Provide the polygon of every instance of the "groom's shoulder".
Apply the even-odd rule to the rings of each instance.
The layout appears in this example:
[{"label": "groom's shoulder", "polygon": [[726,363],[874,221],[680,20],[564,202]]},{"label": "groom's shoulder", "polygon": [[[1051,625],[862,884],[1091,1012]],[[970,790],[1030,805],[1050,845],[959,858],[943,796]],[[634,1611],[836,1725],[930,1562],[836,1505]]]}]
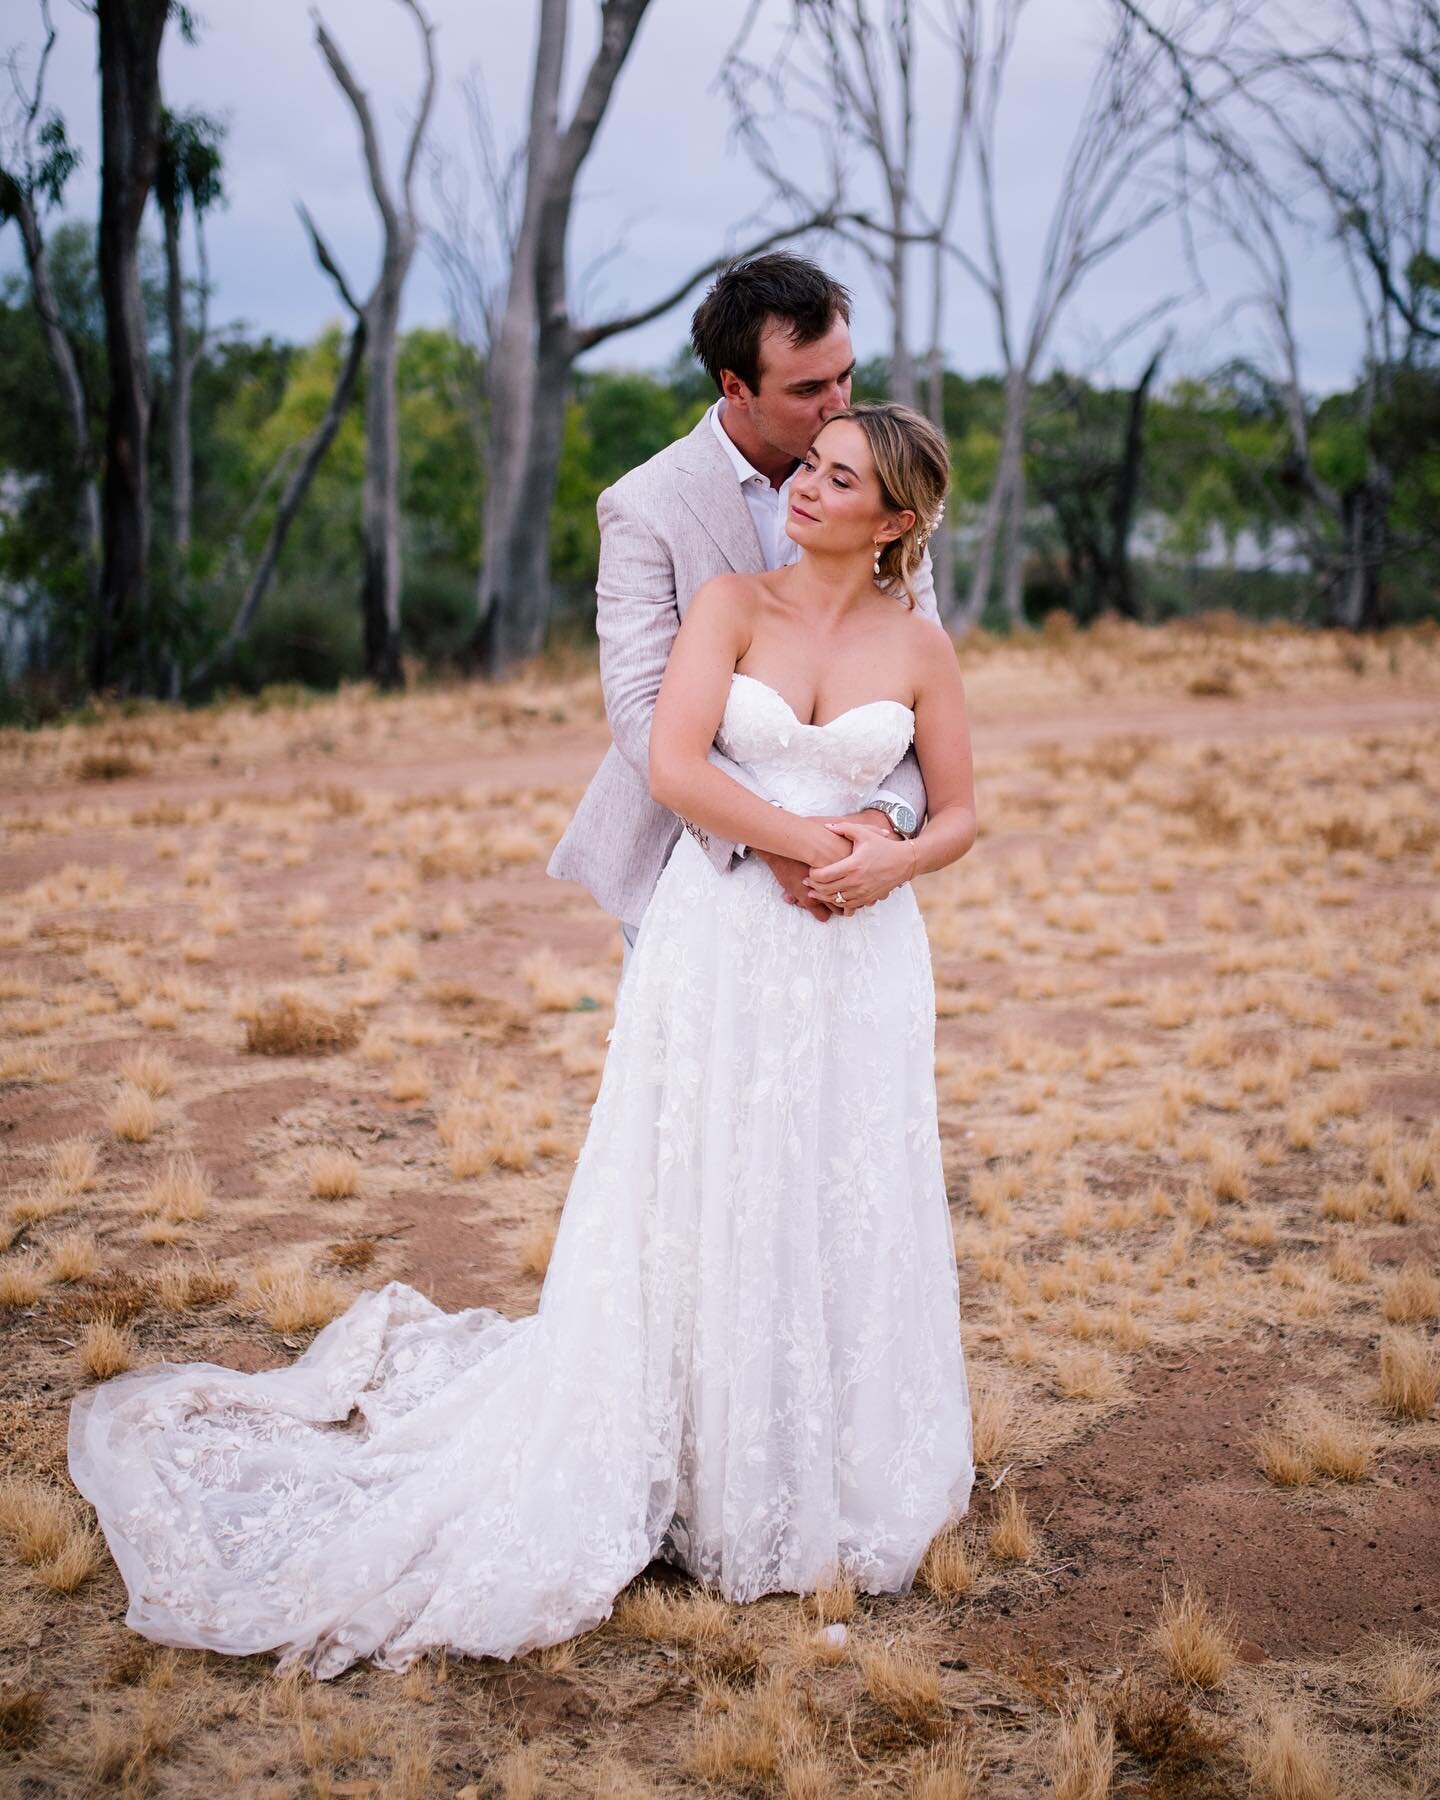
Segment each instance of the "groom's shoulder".
[{"label": "groom's shoulder", "polygon": [[703,453],[705,420],[703,416],[697,425],[613,482],[601,495],[601,499],[623,507],[639,504],[652,505],[656,500],[674,494],[683,476],[693,476],[696,464]]}]

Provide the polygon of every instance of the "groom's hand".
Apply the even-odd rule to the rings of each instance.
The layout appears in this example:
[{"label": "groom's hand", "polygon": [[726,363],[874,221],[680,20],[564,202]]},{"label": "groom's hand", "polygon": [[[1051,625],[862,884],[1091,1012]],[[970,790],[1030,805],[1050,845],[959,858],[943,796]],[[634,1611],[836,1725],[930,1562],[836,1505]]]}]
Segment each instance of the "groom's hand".
[{"label": "groom's hand", "polygon": [[769,868],[785,894],[786,903],[800,906],[819,922],[826,922],[835,915],[830,907],[820,902],[806,890],[804,884],[810,873],[810,865],[775,853],[752,849],[750,854],[758,856]]}]

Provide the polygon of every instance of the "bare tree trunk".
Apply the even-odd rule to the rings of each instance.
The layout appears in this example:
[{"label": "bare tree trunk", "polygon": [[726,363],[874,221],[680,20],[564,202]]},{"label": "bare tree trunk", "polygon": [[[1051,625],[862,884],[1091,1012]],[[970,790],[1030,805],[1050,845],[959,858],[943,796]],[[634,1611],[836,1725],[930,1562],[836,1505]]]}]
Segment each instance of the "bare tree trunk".
[{"label": "bare tree trunk", "polygon": [[396,378],[400,302],[419,234],[413,199],[414,172],[433,104],[436,80],[432,26],[415,0],[401,0],[420,28],[425,65],[424,86],[405,155],[398,206],[386,179],[368,98],[353,77],[337,45],[317,19],[317,41],[360,126],[367,172],[385,233],[381,269],[374,288],[363,308],[368,359],[366,403],[366,454],[362,512],[363,564],[361,591],[366,674],[384,687],[399,686],[403,679],[401,656],[401,580],[398,413]]},{"label": "bare tree trunk", "polygon": [[[948,624],[955,611],[955,565],[952,527],[944,521],[931,541],[932,566],[938,614],[942,622]],[[941,432],[945,432],[944,385],[944,358],[938,329],[932,329],[932,346],[927,360],[926,413]],[[943,305],[943,283],[941,275],[941,251],[935,249],[932,300],[932,326]]]},{"label": "bare tree trunk", "polygon": [[365,355],[366,329],[364,314],[358,312],[350,340],[325,416],[306,446],[300,462],[286,483],[267,544],[254,570],[232,624],[215,653],[190,672],[185,685],[192,690],[202,686],[216,670],[222,668],[252,626],[277,565],[283,546],[310,486],[336,434],[351,401]]},{"label": "bare tree trunk", "polygon": [[101,544],[101,518],[100,495],[90,443],[88,404],[72,346],[62,324],[51,278],[46,247],[31,197],[20,184],[11,180],[12,205],[22,235],[35,312],[41,335],[63,404],[71,439],[73,468],[76,485],[76,535],[85,574],[86,590],[93,607],[98,597]]},{"label": "bare tree trunk", "polygon": [[[1014,617],[1009,589],[1012,565],[1020,551],[1019,534],[1023,521],[1023,454],[1029,379],[1023,368],[1013,367],[1006,373],[1005,416],[996,473],[984,512],[966,611],[968,617],[978,623],[988,603],[997,555],[1004,530],[1003,580],[1007,587],[1004,596],[1007,616]],[[1022,511],[1017,524],[1017,505]]]},{"label": "bare tree trunk", "polygon": [[176,571],[184,571],[191,540],[193,500],[193,460],[191,448],[191,399],[193,364],[185,318],[180,214],[176,208],[168,206],[162,210],[166,261],[166,308],[170,355],[169,436],[173,552]]},{"label": "bare tree trunk", "polygon": [[148,352],[139,271],[138,231],[156,170],[160,130],[159,55],[170,0],[96,0],[101,86],[102,163],[99,249],[100,283],[105,313],[110,392],[103,497],[103,563],[91,665],[92,686],[103,689],[118,675],[126,688],[142,677],[150,649],[145,640],[150,538],[148,461],[150,408]]},{"label": "bare tree trunk", "polygon": [[1155,349],[1131,395],[1127,413],[1126,432],[1109,513],[1110,535],[1108,600],[1123,616],[1134,619],[1139,615],[1134,593],[1133,566],[1128,548],[1139,488],[1144,446],[1144,425],[1149,393],[1169,344],[1168,338]]},{"label": "bare tree trunk", "polygon": [[890,190],[891,238],[889,279],[891,308],[891,351],[889,377],[889,396],[892,401],[914,408],[918,399],[915,365],[909,344],[908,325],[908,262],[911,246],[906,237],[906,189],[893,183]]},{"label": "bare tree trunk", "polygon": [[1027,628],[1023,605],[1024,536],[1026,498],[1025,443],[1029,393],[1028,371],[1018,370],[1010,373],[1010,408],[1013,420],[1008,436],[1009,467],[1008,472],[1006,529],[1002,581],[1002,604],[1011,631]]},{"label": "bare tree trunk", "polygon": [[[560,125],[559,108],[569,0],[541,0],[524,177],[524,198],[510,256],[505,302],[494,335],[484,348],[488,375],[489,423],[483,557],[477,593],[477,617],[469,648],[470,661],[489,675],[500,675],[542,647],[550,610],[549,535],[562,444],[571,367],[582,352],[666,313],[699,283],[736,256],[749,256],[835,222],[834,207],[826,207],[747,246],[713,257],[654,302],[604,322],[581,326],[569,317],[567,240],[577,181],[650,0],[605,0],[598,45],[568,123]],[[451,242],[445,254],[463,264],[464,246]]]},{"label": "bare tree trunk", "polygon": [[401,576],[399,485],[399,448],[396,379],[400,286],[384,276],[365,313],[370,344],[366,398],[366,448],[362,513],[363,556],[362,599],[366,672],[384,687],[400,686]]},{"label": "bare tree trunk", "polygon": [[[540,379],[537,281],[542,217],[559,143],[559,99],[568,25],[568,0],[541,0],[528,131],[524,201],[499,331],[489,350],[490,421],[483,540],[475,645],[488,671],[503,670],[528,652],[515,647],[529,640],[524,614],[532,604],[548,605],[548,512],[527,522],[521,502],[528,480],[533,485],[532,428]],[[558,222],[562,237],[568,224],[568,207]],[[545,538],[542,551],[526,539]]]}]

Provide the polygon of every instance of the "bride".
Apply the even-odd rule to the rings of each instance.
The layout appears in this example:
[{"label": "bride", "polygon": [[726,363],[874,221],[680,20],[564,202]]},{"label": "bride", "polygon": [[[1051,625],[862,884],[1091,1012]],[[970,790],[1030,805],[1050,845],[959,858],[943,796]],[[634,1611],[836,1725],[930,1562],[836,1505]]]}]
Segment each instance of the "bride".
[{"label": "bride", "polygon": [[[608,1056],[535,1314],[513,1320],[486,1306],[449,1314],[398,1280],[360,1296],[291,1367],[258,1373],[162,1361],[78,1395],[70,1414],[69,1471],[94,1507],[130,1594],[126,1624],[162,1644],[280,1657],[329,1678],[364,1657],[398,1671],[429,1650],[509,1658],[599,1625],[622,1589],[658,1555],[735,1601],[814,1588],[839,1568],[867,1593],[908,1590],[931,1537],[967,1511],[974,1474],[969,1399],[934,1093],[934,993],[925,928],[909,880],[964,856],[977,832],[962,682],[949,638],[914,609],[908,581],[941,510],[949,464],[941,434],[907,408],[855,406],[827,421],[791,483],[789,530],[805,552],[790,568],[708,582],[686,612],[655,709],[650,748],[653,795],[696,825],[810,864],[812,893],[837,915],[824,923],[787,901],[758,857],[722,876],[683,832],[645,914],[617,1007]],[[914,741],[929,800],[929,821],[909,842],[826,821],[853,809]],[[760,780],[761,798],[706,760],[713,739]]]}]

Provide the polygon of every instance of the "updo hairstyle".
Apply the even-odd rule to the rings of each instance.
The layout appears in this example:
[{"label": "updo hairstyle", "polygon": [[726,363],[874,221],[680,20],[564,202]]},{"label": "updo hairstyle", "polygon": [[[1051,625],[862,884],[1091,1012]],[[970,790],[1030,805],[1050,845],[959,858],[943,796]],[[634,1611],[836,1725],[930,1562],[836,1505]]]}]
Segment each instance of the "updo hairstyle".
[{"label": "updo hairstyle", "polygon": [[854,420],[865,433],[881,491],[882,504],[887,511],[913,510],[916,518],[908,530],[880,550],[878,584],[888,594],[903,591],[911,608],[918,604],[912,578],[920,565],[928,539],[941,522],[950,478],[949,446],[942,432],[927,418],[909,407],[894,403],[858,403],[824,421]]}]

